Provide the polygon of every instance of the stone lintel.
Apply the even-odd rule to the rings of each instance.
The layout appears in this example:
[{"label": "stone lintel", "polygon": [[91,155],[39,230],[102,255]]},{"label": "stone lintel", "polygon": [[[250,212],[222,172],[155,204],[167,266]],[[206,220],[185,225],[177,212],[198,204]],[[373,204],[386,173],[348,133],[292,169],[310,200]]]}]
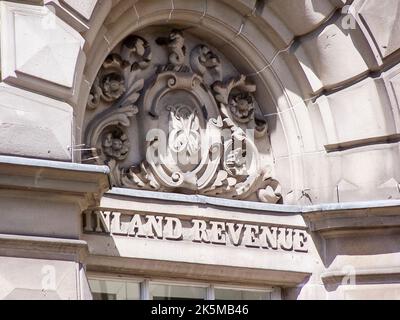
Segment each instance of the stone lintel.
[{"label": "stone lintel", "polygon": [[305,212],[303,216],[311,231],[320,233],[323,237],[327,238],[351,235],[364,235],[367,231],[370,235],[381,233],[388,229],[394,230],[400,229],[400,220],[399,209],[400,205],[397,200],[379,201],[379,203],[369,202],[365,202],[364,206],[360,206],[351,208],[338,208],[335,210],[324,210]]},{"label": "stone lintel", "polygon": [[199,281],[211,282],[224,284],[229,283],[258,286],[270,286],[278,285],[281,287],[289,287],[299,285],[309,277],[312,273],[284,270],[248,269],[229,266],[199,264],[191,263],[182,263],[147,259],[142,259],[120,258],[117,260],[111,257],[90,255],[86,261],[88,272],[115,273],[147,277],[150,274],[155,277],[173,278],[181,280],[190,279],[195,279]]}]

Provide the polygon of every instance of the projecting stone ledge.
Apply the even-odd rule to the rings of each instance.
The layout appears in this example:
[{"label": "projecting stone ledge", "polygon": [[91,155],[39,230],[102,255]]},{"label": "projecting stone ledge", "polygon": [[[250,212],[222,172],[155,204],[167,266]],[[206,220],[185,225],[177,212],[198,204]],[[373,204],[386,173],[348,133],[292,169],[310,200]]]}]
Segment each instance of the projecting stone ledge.
[{"label": "projecting stone ledge", "polygon": [[0,299],[90,299],[91,296],[82,262],[87,251],[87,243],[81,240],[81,212],[91,205],[96,205],[104,192],[109,188],[108,167],[93,166],[61,162],[4,156],[0,156],[0,275]]},{"label": "projecting stone ledge", "polygon": [[73,197],[82,208],[82,210],[89,205],[95,205],[100,199],[103,193],[110,188],[108,175],[110,170],[105,166],[97,166],[63,162],[42,160],[7,156],[0,156],[0,185],[4,193],[6,189],[8,193],[24,191],[24,196],[29,196],[28,190],[32,192],[46,192],[46,198]]}]

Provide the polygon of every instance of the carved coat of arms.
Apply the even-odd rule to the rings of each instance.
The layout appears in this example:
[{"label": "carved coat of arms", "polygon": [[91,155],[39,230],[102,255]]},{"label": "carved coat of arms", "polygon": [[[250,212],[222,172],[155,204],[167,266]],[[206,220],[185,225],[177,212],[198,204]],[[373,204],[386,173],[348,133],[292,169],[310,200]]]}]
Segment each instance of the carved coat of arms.
[{"label": "carved coat of arms", "polygon": [[208,46],[197,42],[193,38],[187,46],[182,30],[172,30],[168,36],[147,40],[141,36],[128,36],[115,51],[107,57],[92,87],[87,107],[87,121],[85,130],[86,144],[94,151],[89,156],[95,158],[98,164],[108,164],[112,171],[113,184],[118,187],[209,195],[235,199],[246,199],[274,203],[281,202],[280,184],[272,177],[272,169],[265,159],[268,148],[268,129],[255,97],[256,86],[230,66],[225,73],[221,56]]}]

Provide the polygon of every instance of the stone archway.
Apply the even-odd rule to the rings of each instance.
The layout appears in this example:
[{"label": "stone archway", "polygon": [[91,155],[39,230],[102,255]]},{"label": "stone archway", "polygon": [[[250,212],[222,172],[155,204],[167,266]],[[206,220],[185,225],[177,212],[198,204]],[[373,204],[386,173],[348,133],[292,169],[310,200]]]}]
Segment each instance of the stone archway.
[{"label": "stone archway", "polygon": [[[313,203],[363,199],[372,194],[377,199],[397,196],[397,174],[386,167],[378,167],[366,160],[365,153],[376,159],[382,159],[384,153],[392,155],[385,160],[395,164],[397,157],[394,148],[397,137],[396,67],[390,68],[396,61],[395,43],[391,39],[391,52],[385,50],[385,41],[378,32],[375,21],[370,14],[374,7],[374,1],[355,1],[347,14],[342,1],[327,1],[320,2],[307,1],[289,10],[290,2],[263,2],[187,1],[157,2],[93,1],[86,7],[70,1],[45,1],[48,7],[19,5],[8,2],[3,5],[3,25],[4,41],[16,44],[17,53],[3,46],[3,77],[6,83],[14,84],[67,102],[74,109],[62,112],[60,103],[49,100],[47,104],[55,123],[74,116],[73,143],[68,134],[68,129],[54,126],[42,119],[44,127],[48,127],[49,139],[60,140],[60,145],[48,149],[44,146],[33,147],[28,141],[3,148],[7,154],[31,154],[56,159],[80,158],[79,151],[72,151],[74,145],[81,145],[83,116],[90,89],[103,61],[116,44],[131,33],[151,25],[169,25],[192,26],[195,33],[213,45],[238,66],[240,73],[248,75],[255,84],[266,89],[256,91],[257,98],[266,109],[262,111],[269,124],[271,143],[280,182],[286,203]],[[51,58],[42,59],[40,53],[47,51],[54,57],[63,50],[68,53],[68,59],[59,61],[64,67],[55,79],[51,74]],[[51,25],[53,30],[31,56],[19,54],[34,36],[48,29]],[[21,12],[28,12],[31,17],[27,39],[18,33],[18,28],[27,27],[19,18]],[[56,41],[59,36],[67,38],[68,48]],[[369,145],[380,144],[388,143],[381,152]],[[8,22],[15,19],[17,29],[13,30]],[[378,74],[378,78],[368,77],[369,71]],[[354,161],[363,161],[363,166],[353,166]],[[297,15],[305,17],[302,21],[296,20]],[[345,107],[353,99],[350,107]]]}]

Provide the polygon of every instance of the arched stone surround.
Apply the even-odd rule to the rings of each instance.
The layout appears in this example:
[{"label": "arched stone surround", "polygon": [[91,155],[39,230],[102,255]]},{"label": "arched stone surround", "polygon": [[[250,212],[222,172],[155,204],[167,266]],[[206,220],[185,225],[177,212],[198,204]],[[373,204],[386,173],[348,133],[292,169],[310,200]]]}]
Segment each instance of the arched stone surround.
[{"label": "arched stone surround", "polygon": [[[74,76],[74,83],[71,89],[41,81],[39,71],[33,70],[34,82],[23,76],[24,70],[15,79],[9,66],[4,66],[6,82],[38,91],[57,99],[63,99],[74,108],[74,138],[76,146],[80,144],[85,101],[100,65],[112,48],[127,35],[151,25],[189,26],[188,32],[198,35],[213,44],[231,60],[263,90],[258,90],[257,99],[263,102],[264,112],[269,123],[272,146],[286,203],[317,203],[397,197],[397,172],[384,166],[378,167],[366,159],[374,158],[381,163],[384,152],[388,167],[397,161],[396,147],[398,114],[395,86],[396,70],[396,49],[389,55],[382,56],[384,42],[379,49],[376,44],[376,25],[368,26],[369,18],[373,2],[354,1],[349,12],[355,17],[357,29],[342,30],[350,17],[341,14],[342,1],[306,1],[291,11],[289,2],[272,1],[264,5],[262,1],[208,1],[156,1],[144,2],[108,1],[82,7],[75,3],[46,1],[46,6],[57,13],[57,26],[63,30],[69,29],[64,22],[76,29],[74,37],[79,38],[78,31],[82,34],[81,49],[67,73]],[[10,12],[12,5],[3,4],[3,12]],[[364,165],[354,166],[354,161],[362,161]],[[305,18],[300,22],[295,15],[300,15]],[[75,159],[79,161],[79,153],[75,152]],[[349,104],[352,98],[358,100]]]}]

